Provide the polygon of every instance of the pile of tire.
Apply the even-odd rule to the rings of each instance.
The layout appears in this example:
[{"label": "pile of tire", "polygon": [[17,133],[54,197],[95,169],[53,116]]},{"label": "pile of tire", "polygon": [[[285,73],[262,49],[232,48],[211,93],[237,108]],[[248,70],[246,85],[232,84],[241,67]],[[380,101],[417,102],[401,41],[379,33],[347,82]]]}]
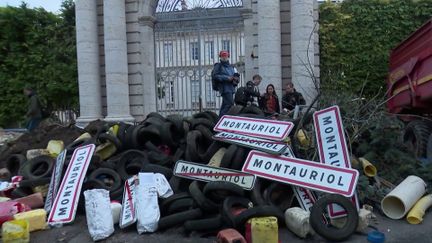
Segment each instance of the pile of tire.
[{"label": "pile of tire", "polygon": [[[213,129],[219,118],[214,112],[206,111],[195,114],[191,117],[183,117],[179,115],[169,115],[164,117],[157,113],[150,113],[143,121],[136,125],[131,125],[124,123],[118,123],[119,129],[116,137],[107,133],[108,128],[116,124],[104,123],[84,128],[92,137],[81,141],[77,141],[67,146],[68,154],[72,153],[75,148],[90,143],[98,144],[109,141],[117,147],[116,154],[103,161],[97,155],[93,156],[82,191],[93,188],[103,188],[109,190],[112,200],[122,200],[124,181],[140,172],[151,172],[164,174],[175,193],[171,197],[160,200],[161,219],[158,226],[161,230],[177,226],[183,226],[188,231],[217,231],[224,228],[233,227],[242,230],[244,223],[250,218],[260,216],[276,216],[283,223],[283,212],[290,207],[294,197],[290,186],[257,178],[256,187],[251,191],[246,191],[233,183],[225,182],[212,182],[206,183],[173,176],[173,167],[176,161],[183,160],[207,165],[216,152],[222,148],[226,149],[220,162],[220,167],[240,170],[250,149],[213,140]],[[229,113],[235,115],[264,118],[264,114],[259,109],[239,107],[233,107]]]}]

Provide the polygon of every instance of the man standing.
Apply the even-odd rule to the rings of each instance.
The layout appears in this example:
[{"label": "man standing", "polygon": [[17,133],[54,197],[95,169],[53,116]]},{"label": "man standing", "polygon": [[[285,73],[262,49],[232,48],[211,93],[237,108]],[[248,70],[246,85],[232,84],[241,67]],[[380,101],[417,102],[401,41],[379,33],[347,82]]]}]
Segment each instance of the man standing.
[{"label": "man standing", "polygon": [[282,106],[285,111],[292,111],[295,107],[297,105],[304,105],[307,103],[306,102],[301,93],[297,92],[294,87],[294,85],[292,82],[288,82],[286,86],[286,91],[284,96],[283,97],[282,102]]},{"label": "man standing", "polygon": [[224,50],[219,52],[220,62],[215,64],[212,73],[212,79],[216,81],[218,89],[222,97],[222,103],[219,114],[219,117],[221,117],[227,113],[229,109],[233,106],[234,102],[233,99],[233,95],[235,92],[235,88],[239,81],[239,75],[236,71],[234,67],[229,63],[229,59],[230,55],[228,51]]},{"label": "man standing", "polygon": [[26,86],[23,90],[24,95],[25,95],[29,98],[27,111],[26,116],[28,118],[27,123],[27,130],[30,131],[34,130],[39,124],[41,122],[42,118],[42,112],[40,103],[37,95],[33,88],[29,86]]}]

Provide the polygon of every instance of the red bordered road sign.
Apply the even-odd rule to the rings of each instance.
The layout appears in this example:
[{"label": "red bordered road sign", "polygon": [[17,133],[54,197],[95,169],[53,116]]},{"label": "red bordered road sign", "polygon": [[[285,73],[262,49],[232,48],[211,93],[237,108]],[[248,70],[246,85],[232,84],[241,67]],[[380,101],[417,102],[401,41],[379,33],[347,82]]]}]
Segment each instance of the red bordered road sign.
[{"label": "red bordered road sign", "polygon": [[220,132],[229,132],[249,136],[266,139],[280,141],[284,140],[289,134],[293,127],[293,123],[285,121],[280,121],[261,119],[234,116],[224,115],[218,122],[214,128],[215,131]]},{"label": "red bordered road sign", "polygon": [[247,147],[261,151],[273,154],[281,154],[286,150],[287,146],[284,142],[267,140],[243,135],[226,132],[221,132],[213,136],[213,139],[216,140],[229,143]]},{"label": "red bordered road sign", "polygon": [[120,228],[124,228],[136,222],[137,218],[136,216],[135,197],[136,194],[135,189],[137,185],[137,180],[139,179],[135,176],[133,176],[126,181],[124,187],[123,199],[122,203],[122,207],[119,224]]},{"label": "red bordered road sign", "polygon": [[176,163],[173,171],[175,176],[207,182],[216,181],[225,181],[230,182],[236,184],[246,190],[252,190],[254,186],[256,177],[252,174],[242,172],[230,169],[210,166],[206,165],[199,164],[191,162],[179,160]]},{"label": "red bordered road sign", "polygon": [[349,197],[353,195],[359,174],[357,170],[332,166],[295,158],[290,158],[273,155],[257,151],[251,151],[248,156],[242,170],[256,175],[256,176],[294,185],[324,192],[340,194]]},{"label": "red bordered road sign", "polygon": [[92,144],[77,148],[74,152],[61,184],[58,192],[54,201],[53,207],[49,215],[48,220],[48,224],[65,223],[69,223],[74,220],[82,184],[93,154],[95,149],[95,144]]},{"label": "red bordered road sign", "polygon": [[[344,168],[351,168],[351,165],[342,122],[340,111],[338,106],[333,106],[314,113],[313,117],[320,159],[321,163]],[[335,204],[329,205],[329,214],[332,218],[344,216],[346,215],[345,209]],[[356,194],[355,193],[351,200],[358,210],[359,208],[359,202]]]}]

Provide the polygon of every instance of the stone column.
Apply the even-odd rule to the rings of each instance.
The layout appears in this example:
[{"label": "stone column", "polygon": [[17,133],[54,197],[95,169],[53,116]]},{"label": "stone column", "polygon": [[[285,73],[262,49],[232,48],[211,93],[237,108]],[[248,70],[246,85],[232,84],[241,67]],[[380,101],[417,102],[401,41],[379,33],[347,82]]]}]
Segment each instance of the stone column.
[{"label": "stone column", "polygon": [[313,100],[317,93],[310,71],[315,69],[314,64],[314,35],[312,34],[314,30],[313,5],[313,0],[291,0],[291,54],[292,82],[294,83],[296,90],[302,93],[308,105]]},{"label": "stone column", "polygon": [[139,18],[140,29],[141,43],[140,49],[141,53],[142,72],[143,84],[144,88],[143,93],[144,115],[156,111],[157,106],[156,101],[156,74],[155,59],[154,36],[154,28],[155,18],[152,16],[144,16]]},{"label": "stone column", "polygon": [[98,29],[97,24],[97,16],[96,1],[80,0],[75,0],[76,22],[77,57],[78,67],[79,98],[80,108],[80,116],[77,120],[77,124],[85,125],[91,121],[103,118],[102,117],[102,112],[99,67],[100,69],[99,56]]},{"label": "stone column", "polygon": [[259,70],[259,74],[264,78],[260,86],[260,93],[264,92],[267,85],[271,83],[275,86],[278,96],[281,97],[282,76],[281,57],[281,38],[280,15],[280,4],[279,0],[258,0],[258,44],[259,52],[258,56]]},{"label": "stone column", "polygon": [[126,28],[125,0],[103,0],[104,22],[104,40],[106,81],[107,101],[107,116],[104,120],[111,121],[122,121],[131,122],[135,120],[130,114],[129,92],[128,75],[127,43]]},{"label": "stone column", "polygon": [[[251,8],[245,8],[246,6],[241,10],[241,14],[243,19],[244,27],[244,32],[245,54],[245,59],[244,57],[245,65],[245,81],[251,80],[253,75],[255,74],[256,70],[254,70],[254,58],[258,55],[254,49],[254,45],[253,24],[253,13]],[[247,2],[249,1],[244,1],[244,5]]]}]

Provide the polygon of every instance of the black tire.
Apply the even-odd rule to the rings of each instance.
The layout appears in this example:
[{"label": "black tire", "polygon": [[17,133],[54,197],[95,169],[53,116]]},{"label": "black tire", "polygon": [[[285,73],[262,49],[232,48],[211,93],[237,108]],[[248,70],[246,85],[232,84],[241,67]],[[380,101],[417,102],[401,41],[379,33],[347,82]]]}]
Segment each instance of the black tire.
[{"label": "black tire", "polygon": [[187,135],[187,140],[186,155],[185,153],[186,160],[193,162],[199,163],[203,163],[203,160],[202,162],[198,152],[198,144],[200,144],[200,139],[201,141],[202,136],[201,132],[195,130],[190,132]]},{"label": "black tire", "polygon": [[[107,168],[100,168],[95,170],[90,174],[89,179],[90,180],[97,180],[103,182],[103,183],[108,191],[110,191],[110,194],[117,190],[123,186],[122,181],[119,174],[114,170]],[[107,179],[107,181],[104,180]]]},{"label": "black tire", "polygon": [[212,122],[216,122],[217,120],[214,119],[213,115],[207,112],[199,112],[201,113],[197,113],[193,115],[194,120],[195,119],[202,118],[208,120]]},{"label": "black tire", "polygon": [[99,143],[101,144],[106,143],[108,141],[113,144],[116,148],[116,151],[120,151],[122,148],[122,144],[118,138],[112,135],[106,133],[102,133],[97,136],[96,140],[99,145]]},{"label": "black tire", "polygon": [[144,145],[147,141],[151,141],[152,143],[156,145],[160,145],[162,142],[160,130],[160,128],[154,125],[151,125],[146,127],[140,126],[139,126],[134,134],[135,138],[135,145],[139,148]]},{"label": "black tire", "polygon": [[162,217],[159,221],[158,225],[158,229],[162,230],[168,228],[178,225],[182,224],[186,221],[196,219],[202,217],[202,213],[201,209],[194,209],[186,211],[179,213],[174,214],[164,217]]},{"label": "black tire", "polygon": [[142,172],[148,172],[159,173],[163,175],[164,175],[167,180],[170,180],[173,174],[172,169],[170,169],[166,167],[154,164],[146,164],[141,171]]},{"label": "black tire", "polygon": [[236,145],[230,145],[223,156],[221,160],[221,162],[220,167],[227,168],[231,168],[231,165],[237,150],[238,150],[238,146]]},{"label": "black tire", "polygon": [[133,149],[134,147],[135,142],[134,140],[135,138],[133,137],[136,126],[132,125],[128,127],[125,132],[124,137],[123,145],[124,149]]},{"label": "black tire", "polygon": [[130,127],[130,125],[123,122],[120,122],[119,125],[118,134],[117,132],[117,137],[123,145],[126,143],[125,140],[125,138],[128,127]]},{"label": "black tire", "polygon": [[192,181],[187,179],[181,178],[176,176],[172,176],[169,181],[169,183],[174,193],[178,193],[186,191],[188,191],[189,186]]},{"label": "black tire", "polygon": [[221,201],[219,202],[223,202],[227,196],[235,196],[244,197],[245,191],[239,186],[233,183],[225,181],[211,181],[213,182],[208,182],[204,187],[203,192],[206,197],[211,199],[216,202]]},{"label": "black tire", "polygon": [[243,197],[230,196],[225,199],[223,203],[222,216],[223,219],[225,223],[229,225],[230,227],[234,227],[235,225],[235,215],[233,215],[231,209],[235,206],[240,206],[246,209],[250,208],[254,207],[253,206],[252,202],[248,199]]},{"label": "black tire", "polygon": [[181,115],[177,115],[173,114],[175,115],[168,115],[166,119],[169,122],[173,124],[176,128],[179,137],[184,137],[185,133],[184,127],[183,124],[183,117]]},{"label": "black tire", "polygon": [[263,179],[259,178],[256,178],[255,184],[250,194],[250,197],[254,205],[262,206],[264,205],[268,205],[263,196],[264,187],[263,183]]},{"label": "black tire", "polygon": [[231,163],[230,168],[236,170],[241,170],[244,164],[246,158],[250,150],[241,146],[238,146],[235,154],[233,158]]},{"label": "black tire", "polygon": [[161,200],[160,207],[161,211],[164,212],[165,212],[172,203],[178,200],[187,198],[191,198],[190,194],[186,192],[183,192],[174,194],[173,195]]},{"label": "black tire", "polygon": [[23,188],[17,188],[13,189],[11,193],[12,199],[14,199],[28,196],[28,195],[32,194],[32,192],[31,188],[25,187],[21,187]]},{"label": "black tire", "polygon": [[140,123],[143,127],[145,127],[153,125],[158,127],[165,122],[165,119],[161,119],[156,117],[150,117]]},{"label": "black tire", "polygon": [[274,206],[280,209],[282,211],[280,212],[284,212],[289,208],[290,208],[295,196],[292,187],[289,185],[276,182],[272,182],[269,187],[267,187],[264,193],[264,199],[268,205]]},{"label": "black tire", "polygon": [[[128,150],[124,152],[123,152],[116,165],[116,170],[120,176],[122,180],[126,180],[137,173],[139,173],[144,166],[145,164],[149,163],[148,157],[146,153],[138,150]],[[129,166],[132,164],[136,167],[133,168],[139,167],[136,171]]]},{"label": "black tire", "polygon": [[409,150],[413,152],[417,158],[422,158],[426,157],[427,146],[429,137],[430,133],[431,134],[430,130],[430,126],[427,122],[420,120],[411,121],[405,128],[403,135],[403,143],[407,146]]},{"label": "black tire", "polygon": [[85,139],[80,139],[69,144],[65,149],[67,150],[67,154],[72,154],[76,148],[87,145],[95,142],[94,139],[90,138],[83,138]]},{"label": "black tire", "polygon": [[52,157],[44,155],[43,155],[35,157],[27,162],[27,165],[22,172],[24,177],[30,180],[33,180],[42,178],[46,177],[50,177],[51,174],[54,166],[55,161]]},{"label": "black tire", "polygon": [[242,212],[238,215],[234,217],[234,224],[235,228],[240,230],[242,232],[244,229],[245,223],[250,219],[256,217],[262,217],[273,216],[277,217],[279,223],[284,221],[284,216],[280,211],[278,208],[271,206],[258,206],[246,210]]},{"label": "black tire", "polygon": [[19,182],[19,187],[28,187],[32,188],[38,186],[49,184],[51,180],[51,178],[44,177],[46,178],[42,178],[31,180],[23,180]]},{"label": "black tire", "polygon": [[213,135],[212,130],[211,130],[207,127],[203,125],[200,124],[196,126],[195,129],[196,130],[200,131],[203,136],[206,140],[211,141],[213,140]]},{"label": "black tire", "polygon": [[202,191],[201,186],[198,181],[193,181],[189,186],[189,192],[192,197],[200,208],[204,211],[213,212],[217,211],[219,207],[219,205],[206,197]]},{"label": "black tire", "polygon": [[[310,217],[310,225],[315,231],[317,233],[328,240],[333,241],[342,241],[346,239],[355,232],[358,224],[358,213],[355,207],[349,199],[341,195],[335,194],[326,194],[320,198],[316,201],[312,207]],[[325,224],[322,219],[322,215],[324,211],[330,203],[334,203],[338,204],[347,211],[347,215],[346,224],[341,228],[332,227]]]},{"label": "black tire", "polygon": [[235,105],[233,106],[228,110],[227,115],[238,115],[244,107],[240,105]]},{"label": "black tire", "polygon": [[248,107],[244,107],[241,111],[241,114],[253,114],[264,117],[265,115],[264,113],[259,107],[255,106],[246,106]]},{"label": "black tire", "polygon": [[184,227],[186,231],[201,231],[216,230],[220,229],[223,225],[223,221],[221,216],[217,214],[217,216],[209,218],[193,220],[189,220],[184,223]]},{"label": "black tire", "polygon": [[202,125],[206,127],[211,130],[213,130],[214,126],[215,126],[215,122],[212,121],[208,119],[202,118],[196,118],[191,120],[191,128],[195,130],[198,125]]},{"label": "black tire", "polygon": [[13,176],[17,175],[21,166],[23,166],[26,161],[26,157],[24,155],[18,154],[13,154],[7,157],[5,167],[8,169],[12,176]]},{"label": "black tire", "polygon": [[168,166],[172,164],[173,161],[171,157],[159,151],[159,152],[154,151],[150,151],[148,154],[148,158],[150,162],[156,164],[164,166]]},{"label": "black tire", "polygon": [[165,118],[163,116],[156,112],[152,112],[150,113],[146,116],[146,120],[147,119],[151,117],[154,117],[159,119],[165,121]]},{"label": "black tire", "polygon": [[192,209],[194,202],[193,198],[182,198],[184,199],[180,199],[173,202],[169,205],[166,211],[166,215],[169,215]]},{"label": "black tire", "polygon": [[213,156],[222,146],[222,144],[221,143],[217,141],[213,141],[212,143],[205,152],[206,153],[201,154],[201,152],[199,155],[201,159],[204,163],[208,163]]}]

